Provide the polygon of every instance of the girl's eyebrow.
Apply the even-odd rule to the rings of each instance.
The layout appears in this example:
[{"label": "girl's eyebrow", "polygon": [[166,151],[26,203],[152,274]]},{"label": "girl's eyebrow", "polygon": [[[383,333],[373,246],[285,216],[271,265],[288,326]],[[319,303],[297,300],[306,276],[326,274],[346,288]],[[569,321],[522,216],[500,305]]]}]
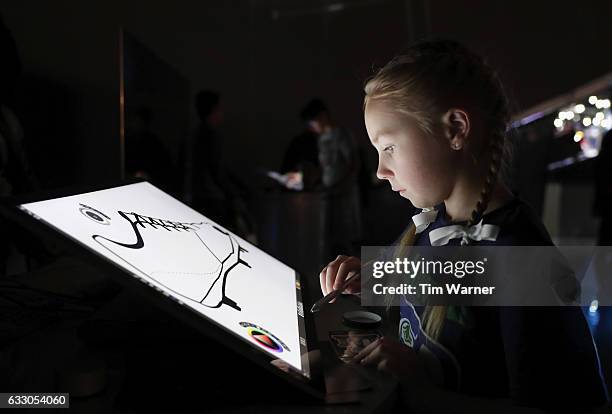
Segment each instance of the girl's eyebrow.
[{"label": "girl's eyebrow", "polygon": [[372,142],[375,143],[377,143],[380,137],[383,136],[389,135],[391,134],[391,130],[387,129],[383,129],[383,130],[378,131],[376,135],[372,138]]}]

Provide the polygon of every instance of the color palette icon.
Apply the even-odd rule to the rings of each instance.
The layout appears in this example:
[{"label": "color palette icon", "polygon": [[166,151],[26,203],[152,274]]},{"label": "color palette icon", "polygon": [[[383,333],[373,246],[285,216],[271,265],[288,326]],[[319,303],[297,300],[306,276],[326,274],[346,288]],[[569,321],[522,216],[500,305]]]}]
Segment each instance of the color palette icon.
[{"label": "color palette icon", "polygon": [[253,328],[249,328],[248,333],[255,341],[266,348],[276,352],[282,352],[282,346],[274,340],[274,339],[264,332],[258,329]]},{"label": "color palette icon", "polygon": [[279,353],[285,350],[289,351],[289,348],[279,339],[274,335],[263,328],[248,322],[240,322],[240,326],[247,328],[247,332],[250,337],[257,343],[266,349]]}]

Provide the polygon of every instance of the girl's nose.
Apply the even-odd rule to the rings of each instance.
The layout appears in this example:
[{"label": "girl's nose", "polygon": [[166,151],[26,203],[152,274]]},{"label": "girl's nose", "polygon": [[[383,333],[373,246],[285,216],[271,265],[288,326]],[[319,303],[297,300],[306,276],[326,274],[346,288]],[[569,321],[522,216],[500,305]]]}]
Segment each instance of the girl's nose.
[{"label": "girl's nose", "polygon": [[383,163],[379,161],[378,166],[376,173],[377,177],[382,180],[386,179],[388,180],[393,175],[390,169],[387,168]]}]

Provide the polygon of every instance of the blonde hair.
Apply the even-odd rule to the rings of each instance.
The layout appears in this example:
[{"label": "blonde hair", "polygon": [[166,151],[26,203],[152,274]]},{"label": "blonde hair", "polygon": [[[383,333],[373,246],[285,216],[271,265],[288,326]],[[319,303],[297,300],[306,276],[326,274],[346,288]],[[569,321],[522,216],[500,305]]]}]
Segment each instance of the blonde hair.
[{"label": "blonde hair", "polygon": [[[511,153],[506,134],[506,130],[510,116],[509,105],[501,83],[497,74],[482,58],[456,42],[445,40],[418,42],[403,54],[396,57],[375,73],[365,84],[364,111],[368,101],[383,101],[395,111],[413,119],[421,130],[432,137],[436,135],[440,128],[438,121],[445,112],[456,105],[468,104],[482,116],[486,133],[484,139],[489,139],[483,150],[484,154],[479,154],[473,159],[478,163],[488,162],[488,167],[480,196],[470,216],[467,227],[479,222],[485,212],[498,179],[506,174]],[[424,311],[423,322],[425,332],[432,338],[438,338],[448,311],[448,306],[427,306]],[[414,245],[416,237],[414,226],[412,223],[402,237],[395,255],[405,255],[410,246]]]}]

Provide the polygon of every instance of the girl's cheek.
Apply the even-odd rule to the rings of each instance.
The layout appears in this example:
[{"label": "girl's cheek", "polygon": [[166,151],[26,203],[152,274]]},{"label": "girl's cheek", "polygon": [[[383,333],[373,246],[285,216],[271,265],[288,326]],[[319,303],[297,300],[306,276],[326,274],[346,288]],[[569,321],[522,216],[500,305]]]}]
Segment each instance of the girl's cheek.
[{"label": "girl's cheek", "polygon": [[412,160],[415,162],[406,163],[405,170],[408,175],[413,183],[420,183],[430,175],[431,166],[424,164],[418,160]]},{"label": "girl's cheek", "polygon": [[410,179],[411,184],[415,191],[424,196],[428,197],[432,192],[437,192],[437,188],[439,183],[439,172],[432,168],[424,165],[421,169],[415,169],[412,173]]}]

